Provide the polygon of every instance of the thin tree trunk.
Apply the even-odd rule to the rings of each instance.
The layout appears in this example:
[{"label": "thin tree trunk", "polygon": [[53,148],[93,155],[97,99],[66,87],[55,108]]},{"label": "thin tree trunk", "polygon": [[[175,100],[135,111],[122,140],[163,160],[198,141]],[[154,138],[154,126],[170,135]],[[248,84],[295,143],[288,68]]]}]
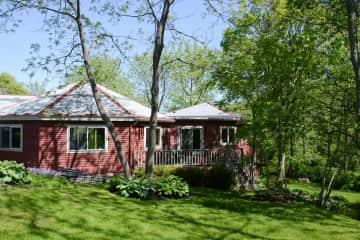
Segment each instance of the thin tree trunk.
[{"label": "thin tree trunk", "polygon": [[346,7],[347,13],[348,31],[348,35],[350,47],[350,53],[353,70],[355,79],[356,87],[356,112],[359,119],[360,117],[360,73],[359,52],[358,45],[357,32],[358,2],[357,0],[345,0]]},{"label": "thin tree trunk", "polygon": [[283,139],[285,138],[281,135],[279,135],[277,141],[278,141],[277,145],[278,145],[277,149],[278,153],[278,174],[277,183],[278,187],[283,187],[283,186],[285,179],[285,156],[286,158],[285,151],[285,145]]},{"label": "thin tree trunk", "polygon": [[159,84],[161,68],[160,63],[163,48],[164,38],[165,29],[166,25],[171,4],[173,3],[173,1],[165,0],[163,2],[162,14],[160,20],[158,20],[154,12],[150,2],[148,2],[149,8],[151,9],[154,20],[156,23],[156,31],[155,36],[153,56],[152,72],[151,98],[151,105],[150,128],[150,142],[147,151],[145,169],[145,177],[150,179],[152,178],[153,170],[154,156],[156,140],[156,130],[158,121],[157,116],[159,109]]},{"label": "thin tree trunk", "polygon": [[122,147],[117,134],[114,126],[103,105],[99,94],[97,89],[96,84],[93,73],[92,68],[89,61],[89,56],[84,34],[83,27],[81,19],[80,0],[76,0],[76,8],[70,0],[68,2],[76,12],[76,21],[78,29],[81,45],[84,65],[86,70],[87,75],[98,110],[104,123],[109,131],[112,138],[115,144],[116,149],[118,158],[125,172],[125,176],[127,179],[131,179],[131,174],[129,164],[125,159],[122,152]]}]

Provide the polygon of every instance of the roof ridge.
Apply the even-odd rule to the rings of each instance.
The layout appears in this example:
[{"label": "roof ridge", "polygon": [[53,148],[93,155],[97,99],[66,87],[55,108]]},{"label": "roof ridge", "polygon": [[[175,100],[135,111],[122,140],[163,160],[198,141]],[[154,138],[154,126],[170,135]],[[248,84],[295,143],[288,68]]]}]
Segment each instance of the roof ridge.
[{"label": "roof ridge", "polygon": [[118,107],[122,110],[126,112],[127,114],[131,114],[131,112],[127,109],[115,99],[109,94],[105,92],[102,88],[103,86],[99,84],[96,84],[97,89],[105,96],[110,99],[111,103],[112,102]]},{"label": "roof ridge", "polygon": [[67,96],[72,92],[78,88],[85,83],[80,82],[77,82],[76,84],[69,89],[63,93],[57,98],[50,103],[45,107],[37,114],[35,114],[39,116],[43,115],[46,110],[51,108],[56,104],[62,100],[63,98]]}]

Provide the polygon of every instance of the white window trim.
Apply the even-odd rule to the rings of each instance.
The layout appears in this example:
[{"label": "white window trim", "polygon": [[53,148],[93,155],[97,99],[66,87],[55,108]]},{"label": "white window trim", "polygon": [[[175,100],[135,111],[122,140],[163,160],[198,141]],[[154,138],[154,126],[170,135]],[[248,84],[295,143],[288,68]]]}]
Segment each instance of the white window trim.
[{"label": "white window trim", "polygon": [[0,127],[9,127],[10,129],[10,146],[12,143],[12,137],[11,128],[20,128],[20,148],[11,148],[13,147],[7,148],[0,148],[0,151],[8,151],[19,152],[23,152],[23,128],[22,124],[0,124]]},{"label": "white window trim", "polygon": [[237,129],[237,127],[233,126],[221,126],[220,129],[220,144],[224,146],[227,145],[232,145],[236,144],[236,136],[235,137],[235,141],[234,143],[230,143],[230,141],[229,137],[230,137],[229,133],[227,133],[227,142],[223,142],[222,139],[222,133],[225,128],[227,132],[230,128],[234,129],[234,134],[236,135]]},{"label": "white window trim", "polygon": [[[160,129],[159,135],[160,133],[159,140],[159,144],[157,145],[155,145],[155,149],[158,150],[162,149],[162,128],[158,126],[157,125],[156,129]],[[147,139],[146,130],[148,128],[150,128],[150,126],[145,126],[144,129],[144,148],[147,152],[148,148],[146,145],[146,137]]]},{"label": "white window trim", "polygon": [[[102,125],[68,125],[67,128],[67,153],[95,153],[108,152],[108,131],[106,127]],[[96,149],[78,150],[71,150],[70,147],[70,128],[104,128],[105,130],[105,149]],[[88,140],[88,130],[87,132],[87,142]],[[88,142],[87,145],[88,147]]]},{"label": "white window trim", "polygon": [[181,140],[181,130],[184,129],[201,129],[200,140],[200,149],[204,149],[204,127],[200,125],[194,125],[196,126],[189,125],[184,126],[178,127],[178,150],[182,150],[181,145],[182,147]]}]

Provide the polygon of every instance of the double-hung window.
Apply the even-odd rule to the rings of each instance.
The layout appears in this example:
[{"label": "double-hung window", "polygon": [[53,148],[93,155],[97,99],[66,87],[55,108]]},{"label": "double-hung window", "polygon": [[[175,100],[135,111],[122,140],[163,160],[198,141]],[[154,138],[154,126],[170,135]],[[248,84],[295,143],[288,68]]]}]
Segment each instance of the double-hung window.
[{"label": "double-hung window", "polygon": [[22,126],[20,125],[0,125],[0,149],[3,150],[8,150],[21,151],[22,149],[22,143],[23,139],[22,134]]},{"label": "double-hung window", "polygon": [[107,133],[105,127],[89,126],[72,126],[68,128],[68,151],[102,151],[107,150]]},{"label": "double-hung window", "polygon": [[[144,128],[145,136],[144,135],[145,143],[145,148],[147,149],[149,147],[150,143],[150,127],[146,127]],[[155,148],[161,148],[161,129],[162,128],[158,127],[156,129],[156,137]]]},{"label": "double-hung window", "polygon": [[235,144],[235,139],[236,127],[230,126],[220,127],[221,140],[221,144],[224,145],[231,144]]}]

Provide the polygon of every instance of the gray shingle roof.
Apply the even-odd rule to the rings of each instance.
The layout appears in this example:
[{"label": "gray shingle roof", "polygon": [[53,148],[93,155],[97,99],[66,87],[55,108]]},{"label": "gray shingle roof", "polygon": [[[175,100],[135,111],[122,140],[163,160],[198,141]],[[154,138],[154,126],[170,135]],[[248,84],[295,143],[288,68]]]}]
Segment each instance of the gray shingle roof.
[{"label": "gray shingle roof", "polygon": [[[91,88],[89,83],[84,84],[72,84],[60,89],[49,92],[47,94],[37,97],[33,96],[28,98],[21,99],[14,104],[15,100],[14,100],[12,105],[7,105],[3,108],[0,109],[0,116],[23,117],[63,117],[70,118],[75,117],[79,118],[84,117],[100,117],[95,101],[93,98]],[[101,100],[107,112],[111,118],[125,118],[131,120],[149,121],[151,110],[147,107],[128,98],[112,91],[102,86],[97,85],[100,94]],[[174,121],[165,115],[159,113],[158,115],[159,121]]]},{"label": "gray shingle roof", "polygon": [[240,114],[232,113],[225,112],[214,106],[210,104],[206,103],[203,103],[196,105],[171,112],[167,113],[167,116],[180,120],[180,119],[185,120],[219,120],[234,121],[241,120],[241,116]]},{"label": "gray shingle roof", "polygon": [[17,104],[19,103],[35,97],[36,96],[16,95],[8,95],[4,94],[6,95],[0,95],[0,109],[3,109],[4,107],[8,107],[12,105]]}]

